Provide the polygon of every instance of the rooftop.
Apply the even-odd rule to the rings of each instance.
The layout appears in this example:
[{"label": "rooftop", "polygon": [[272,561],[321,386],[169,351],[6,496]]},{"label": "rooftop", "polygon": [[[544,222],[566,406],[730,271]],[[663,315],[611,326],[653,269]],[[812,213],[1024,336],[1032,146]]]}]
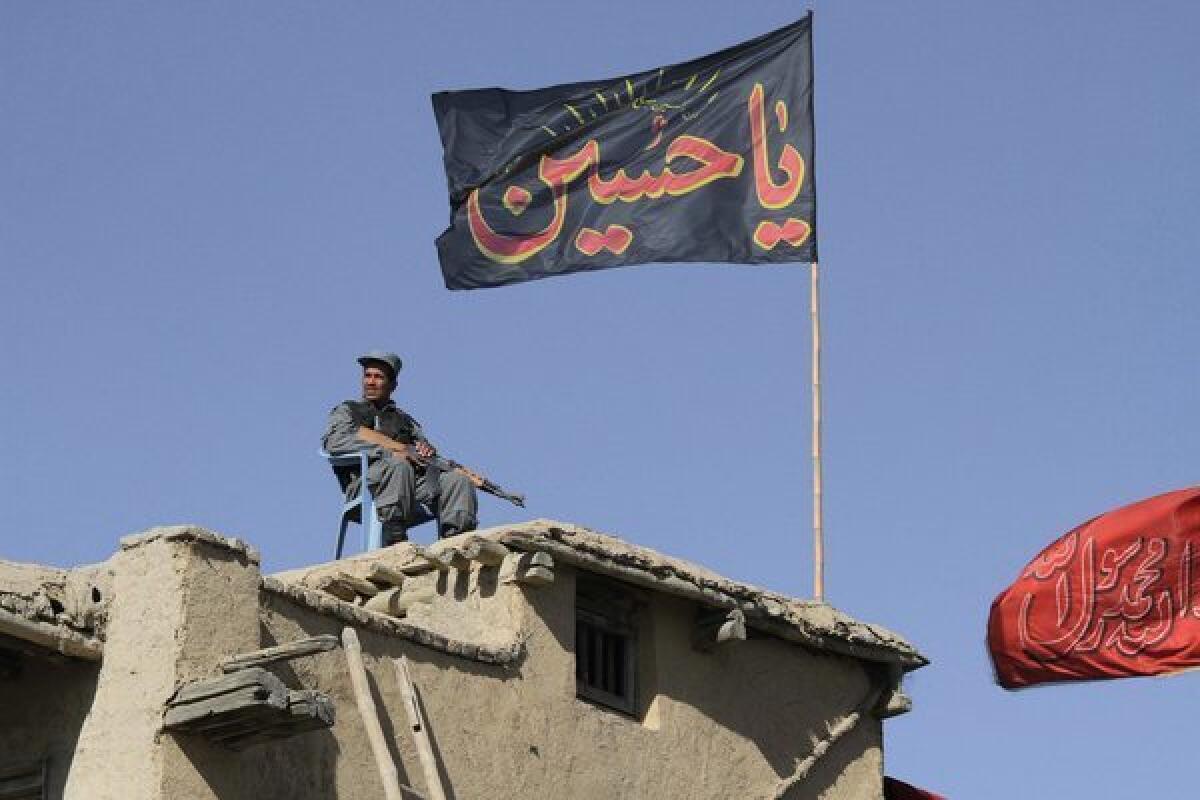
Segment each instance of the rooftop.
[{"label": "rooftop", "polygon": [[[577,525],[542,518],[529,522],[486,529],[440,541],[427,549],[409,542],[325,564],[284,572],[264,579],[266,588],[290,593],[294,599],[303,601],[306,591],[302,587],[318,585],[322,577],[380,562],[398,570],[476,538],[489,539],[516,551],[548,553],[559,562],[651,590],[682,597],[715,609],[741,610],[750,628],[814,649],[897,666],[909,671],[930,663],[917,649],[898,634],[883,627],[860,621],[826,604],[800,600],[722,576],[702,566]],[[328,598],[309,591],[309,604],[332,610]],[[355,607],[346,604],[343,614]]]},{"label": "rooftop", "polygon": [[[749,628],[813,649],[891,665],[907,671],[927,665],[929,660],[900,635],[881,626],[860,621],[828,605],[797,599],[727,578],[699,565],[574,524],[543,519],[486,529],[439,541],[427,548],[408,542],[333,562],[262,577],[262,589],[322,612],[448,651],[466,646],[401,620],[374,613],[316,590],[324,577],[365,570],[375,563],[402,570],[429,559],[432,555],[452,553],[471,540],[486,539],[516,551],[548,553],[555,561],[651,590],[685,598],[708,608],[741,612]],[[104,618],[110,589],[104,564],[70,570],[0,561],[0,639],[15,640],[73,658],[100,660],[103,652]],[[230,550],[257,564],[259,554],[245,543],[190,526],[164,527],[122,539],[121,548],[127,550],[161,538],[195,540]],[[517,656],[518,645],[493,649],[472,647],[470,657],[499,664],[511,663]]]}]

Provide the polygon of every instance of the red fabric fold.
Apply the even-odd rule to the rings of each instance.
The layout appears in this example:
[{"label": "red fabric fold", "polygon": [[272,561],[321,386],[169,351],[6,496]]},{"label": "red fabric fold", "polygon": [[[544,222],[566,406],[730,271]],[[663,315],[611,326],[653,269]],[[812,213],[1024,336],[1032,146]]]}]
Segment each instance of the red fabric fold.
[{"label": "red fabric fold", "polygon": [[890,777],[884,777],[884,800],[947,800],[942,796],[914,787],[906,783]]},{"label": "red fabric fold", "polygon": [[988,623],[988,644],[999,685],[1011,689],[1052,682],[1158,675],[1200,666],[1200,571],[1195,562],[1200,549],[1200,486],[1153,497],[1101,515],[1076,528],[1044,549],[993,602]]}]

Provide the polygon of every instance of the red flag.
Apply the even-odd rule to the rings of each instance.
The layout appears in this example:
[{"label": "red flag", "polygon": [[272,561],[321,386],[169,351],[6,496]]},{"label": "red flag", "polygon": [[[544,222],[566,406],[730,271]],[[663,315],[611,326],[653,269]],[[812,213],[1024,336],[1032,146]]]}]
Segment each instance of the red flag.
[{"label": "red flag", "polygon": [[901,781],[885,776],[884,781],[884,800],[947,800],[943,796],[919,789]]},{"label": "red flag", "polygon": [[1193,559],[1200,551],[1200,487],[1167,493],[1103,514],[1081,525],[1046,548],[1022,571],[1020,578],[993,601],[988,626],[988,644],[999,684],[1009,690],[1047,682],[1155,675],[1200,666],[1200,571],[1193,568]]}]

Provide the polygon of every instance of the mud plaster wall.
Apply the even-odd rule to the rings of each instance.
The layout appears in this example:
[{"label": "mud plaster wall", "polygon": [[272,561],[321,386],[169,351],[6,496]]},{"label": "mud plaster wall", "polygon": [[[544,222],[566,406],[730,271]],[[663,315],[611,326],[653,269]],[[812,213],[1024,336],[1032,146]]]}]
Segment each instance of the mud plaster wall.
[{"label": "mud plaster wall", "polygon": [[51,757],[49,797],[70,800],[150,800],[206,796],[189,790],[176,791],[169,781],[192,771],[175,768],[179,750],[171,737],[159,735],[164,704],[181,682],[214,673],[220,657],[258,646],[258,570],[244,552],[189,539],[191,528],[160,529],[129,539],[107,565],[111,572],[111,594],[104,657],[100,665],[80,663],[29,665],[18,681],[0,683],[0,762]]},{"label": "mud plaster wall", "polygon": [[[180,576],[180,596],[182,603],[183,623],[177,632],[174,665],[176,685],[220,675],[219,662],[231,656],[257,649],[260,641],[258,595],[260,573],[256,559],[242,552],[197,542],[180,549],[176,555],[184,560]],[[227,751],[198,738],[165,734],[160,737],[162,745],[163,769],[162,797],[195,800],[232,796],[207,772],[196,767],[225,760]],[[302,793],[260,796],[267,797],[318,797]]]},{"label": "mud plaster wall", "polygon": [[123,549],[112,558],[113,584],[105,651],[92,704],[82,728],[64,795],[67,800],[147,800],[160,797],[161,760],[157,737],[162,704],[174,689],[174,660],[176,635],[183,621],[180,581],[187,559],[176,544],[154,540],[144,546]]},{"label": "mud plaster wall", "polygon": [[[573,656],[575,571],[560,565],[554,585],[533,589],[479,584],[477,575],[465,584],[431,574],[439,592],[432,605],[412,615],[438,631],[500,646],[519,631],[527,637],[525,658],[509,669],[450,656],[388,634],[359,630],[371,683],[403,782],[421,788],[424,782],[406,723],[391,659],[408,655],[450,796],[459,800],[510,798],[655,798],[766,798],[811,748],[811,739],[862,701],[870,689],[865,670],[853,659],[815,654],[772,638],[753,638],[706,655],[693,651],[690,641],[695,605],[648,591],[638,620],[643,692],[633,718],[576,699]],[[324,690],[336,701],[336,727],[234,754],[182,736],[166,782],[189,792],[169,796],[218,797],[227,800],[304,797],[377,800],[381,786],[347,677],[345,655],[337,650],[277,666],[275,671],[289,686]],[[807,781],[786,796],[791,798],[875,800],[881,796],[880,722],[869,715],[855,731],[837,743]],[[341,630],[343,623],[274,594],[262,593],[259,647]],[[492,623],[488,632],[477,627],[482,618]]]}]

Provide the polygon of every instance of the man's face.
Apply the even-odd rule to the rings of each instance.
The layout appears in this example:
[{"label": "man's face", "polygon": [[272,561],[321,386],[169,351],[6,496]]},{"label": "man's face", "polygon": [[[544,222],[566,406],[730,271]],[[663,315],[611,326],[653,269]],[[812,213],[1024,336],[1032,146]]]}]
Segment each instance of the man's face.
[{"label": "man's face", "polygon": [[364,368],[362,378],[362,395],[365,400],[375,402],[387,400],[391,396],[394,386],[388,372],[377,366],[369,365]]}]

